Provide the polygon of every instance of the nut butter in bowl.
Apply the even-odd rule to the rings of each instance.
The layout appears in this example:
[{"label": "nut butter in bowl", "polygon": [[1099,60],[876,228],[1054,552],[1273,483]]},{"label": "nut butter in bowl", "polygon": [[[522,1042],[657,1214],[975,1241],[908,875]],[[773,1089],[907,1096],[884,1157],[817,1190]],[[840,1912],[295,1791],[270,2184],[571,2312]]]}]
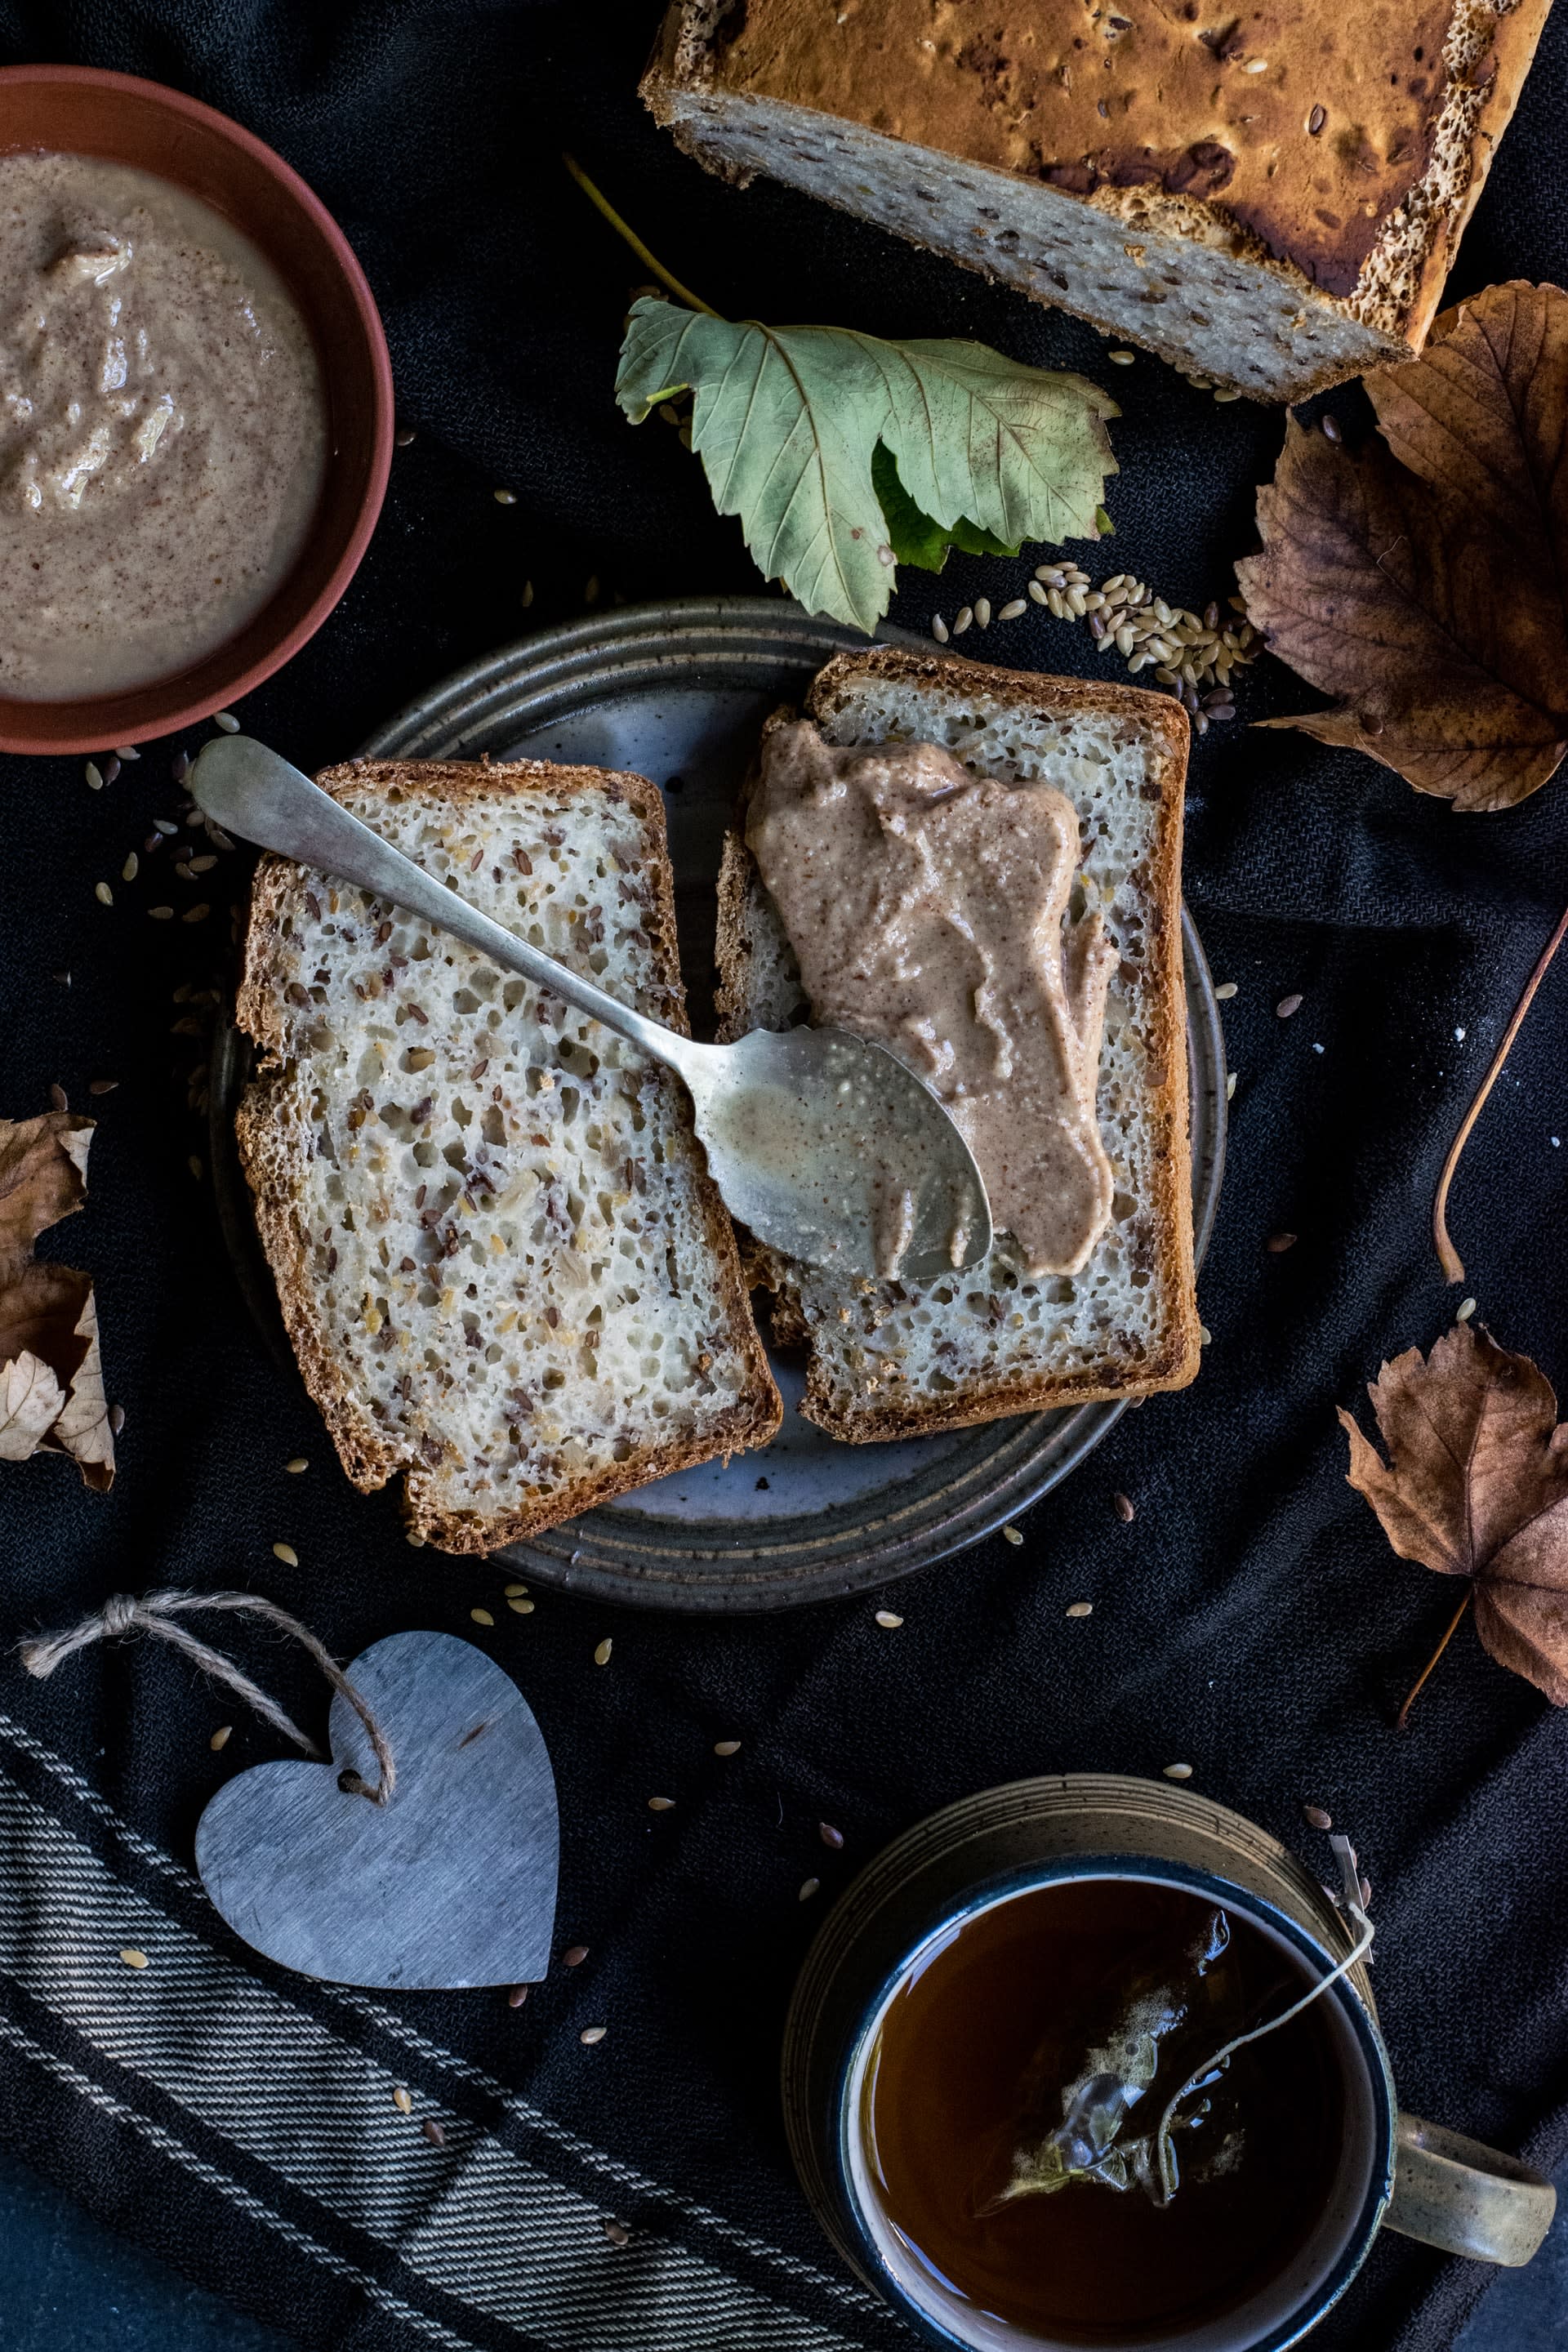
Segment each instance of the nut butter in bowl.
[{"label": "nut butter in bowl", "polygon": [[0,749],[67,751],[163,734],[219,709],[281,666],[327,616],[352,576],[379,514],[393,437],[390,371],[374,305],[347,242],[304,184],[247,132],[184,96],[128,78],[67,68],[0,71],[0,567],[20,589],[0,614]]}]

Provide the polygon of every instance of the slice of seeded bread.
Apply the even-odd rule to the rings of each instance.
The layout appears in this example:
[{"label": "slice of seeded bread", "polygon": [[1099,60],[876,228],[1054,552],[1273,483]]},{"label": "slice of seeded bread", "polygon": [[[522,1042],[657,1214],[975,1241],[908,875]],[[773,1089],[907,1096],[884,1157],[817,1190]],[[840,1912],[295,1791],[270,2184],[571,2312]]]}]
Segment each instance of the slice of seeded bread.
[{"label": "slice of seeded bread", "polygon": [[[836,657],[813,683],[805,709],[834,745],[921,740],[944,745],[973,773],[1057,785],[1079,812],[1083,863],[1069,919],[1089,901],[1099,906],[1120,958],[1108,999],[1097,1098],[1100,1130],[1117,1182],[1110,1225],[1077,1276],[1028,1278],[1004,1235],[982,1267],[929,1283],[845,1280],[753,1247],[752,1279],[774,1292],[775,1336],[810,1350],[804,1413],[838,1438],[853,1441],[906,1437],[1021,1412],[1183,1387],[1197,1372],[1199,1343],[1193,1255],[1180,870],[1188,720],[1175,700],[1132,687],[1031,676],[960,659],[881,647]],[[719,886],[720,1035],[791,1024],[805,1013],[797,970],[773,902],[738,832],[728,839]]]},{"label": "slice of seeded bread", "polygon": [[1243,10],[1169,0],[1016,0],[989,8],[984,0],[672,0],[641,90],[653,113],[705,167],[742,184],[764,173],[1254,398],[1289,402],[1420,351],[1459,240],[1527,75],[1552,0],[1378,0],[1358,9],[1293,0]]},{"label": "slice of seeded bread", "polygon": [[[703,1166],[680,1082],[594,1023],[403,911],[272,857],[256,877],[237,1017],[262,1056],[237,1118],[241,1156],[295,1352],[350,1478],[367,1492],[402,1470],[410,1532],[450,1552],[489,1551],[670,1471],[768,1440],[782,1411],[752,1322],[731,1225]],[[452,878],[471,903],[651,1015],[685,1028],[662,802],[655,786],[636,776],[532,762],[501,765],[355,762],[323,774],[321,784],[429,872]]]}]

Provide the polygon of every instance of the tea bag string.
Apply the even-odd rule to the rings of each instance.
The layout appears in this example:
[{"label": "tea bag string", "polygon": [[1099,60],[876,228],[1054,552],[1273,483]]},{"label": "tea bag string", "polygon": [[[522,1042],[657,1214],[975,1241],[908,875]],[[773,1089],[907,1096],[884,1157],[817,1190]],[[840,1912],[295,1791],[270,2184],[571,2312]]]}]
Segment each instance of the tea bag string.
[{"label": "tea bag string", "polygon": [[1178,2187],[1178,2172],[1171,2136],[1174,2116],[1183,2100],[1228,2061],[1236,2052],[1287,2025],[1351,1970],[1369,1951],[1375,1930],[1363,1905],[1358,1859],[1349,1839],[1336,1832],[1330,1842],[1340,1865],[1343,1892],[1338,1906],[1357,1924],[1360,1932],[1354,1946],[1345,1958],[1281,2014],[1228,2042],[1192,2073],[1166,2104],[1157,2129],[1155,2145],[1163,2203],[1169,2204]]},{"label": "tea bag string", "polygon": [[174,1646],[215,1680],[234,1693],[306,1755],[325,1761],[322,1749],[299,1727],[279,1704],[228,1659],[188,1631],[178,1620],[192,1612],[245,1612],[274,1625],[301,1643],[333,1687],[348,1702],[363,1726],[376,1761],[380,1780],[373,1788],[351,1769],[339,1777],[342,1788],[384,1806],[395,1787],[395,1766],[391,1748],[365,1700],[312,1632],[294,1616],[260,1596],[237,1591],[200,1594],[169,1589],[139,1596],[115,1595],[72,1627],[22,1642],[17,1653],[26,1672],[47,1680],[68,1657],[100,1641],[142,1633]]}]

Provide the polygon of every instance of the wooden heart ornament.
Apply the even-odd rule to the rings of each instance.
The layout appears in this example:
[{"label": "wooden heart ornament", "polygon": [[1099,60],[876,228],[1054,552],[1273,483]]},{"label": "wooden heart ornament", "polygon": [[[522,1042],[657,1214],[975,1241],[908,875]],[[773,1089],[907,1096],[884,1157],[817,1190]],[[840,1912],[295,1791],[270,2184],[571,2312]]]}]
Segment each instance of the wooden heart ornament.
[{"label": "wooden heart ornament", "polygon": [[211,1799],[197,1825],[195,1854],[203,1884],[218,1912],[243,1940],[285,1968],[330,1981],[382,1989],[435,1990],[537,1981],[547,1973],[560,1853],[557,1802],[550,1759],[532,1713],[509,1675],[474,1645],[439,1632],[408,1632],[374,1643],[345,1670],[386,1737],[396,1763],[395,1789],[384,1807],[339,1787],[339,1775],[351,1769],[373,1786],[378,1772],[363,1725],[341,1694],[330,1708],[331,1764],[277,1761],[242,1771]]}]

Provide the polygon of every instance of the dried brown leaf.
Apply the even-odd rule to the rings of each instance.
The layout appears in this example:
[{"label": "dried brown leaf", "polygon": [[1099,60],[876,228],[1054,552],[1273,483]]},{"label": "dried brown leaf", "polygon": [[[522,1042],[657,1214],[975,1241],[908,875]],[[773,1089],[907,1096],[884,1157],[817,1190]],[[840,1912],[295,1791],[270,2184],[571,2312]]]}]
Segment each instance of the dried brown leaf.
[{"label": "dried brown leaf", "polygon": [[95,1306],[89,1276],[64,1265],[33,1258],[33,1244],[40,1234],[84,1204],[87,1160],[94,1122],[52,1111],[23,1123],[0,1120],[0,1459],[24,1460],[41,1448],[70,1454],[89,1486],[103,1491],[113,1482],[114,1454],[102,1380]]},{"label": "dried brown leaf", "polygon": [[1258,493],[1262,552],[1237,565],[1250,617],[1276,653],[1321,690],[1341,698],[1334,709],[1269,722],[1363,751],[1403,774],[1415,788],[1473,812],[1514,805],[1551,778],[1568,746],[1568,298],[1560,288],[1512,283],[1493,288],[1438,317],[1422,358],[1365,379],[1383,436],[1356,452],[1290,422],[1273,484]]},{"label": "dried brown leaf", "polygon": [[1388,1458],[1384,1461],[1347,1411],[1339,1412],[1352,1447],[1348,1482],[1371,1503],[1396,1555],[1471,1582],[1478,1633],[1494,1659],[1531,1681],[1557,1706],[1568,1705],[1568,1424],[1558,1424],[1555,1392],[1531,1359],[1503,1350],[1486,1329],[1461,1323],[1438,1340],[1426,1360],[1415,1349],[1384,1364],[1369,1393]]}]

